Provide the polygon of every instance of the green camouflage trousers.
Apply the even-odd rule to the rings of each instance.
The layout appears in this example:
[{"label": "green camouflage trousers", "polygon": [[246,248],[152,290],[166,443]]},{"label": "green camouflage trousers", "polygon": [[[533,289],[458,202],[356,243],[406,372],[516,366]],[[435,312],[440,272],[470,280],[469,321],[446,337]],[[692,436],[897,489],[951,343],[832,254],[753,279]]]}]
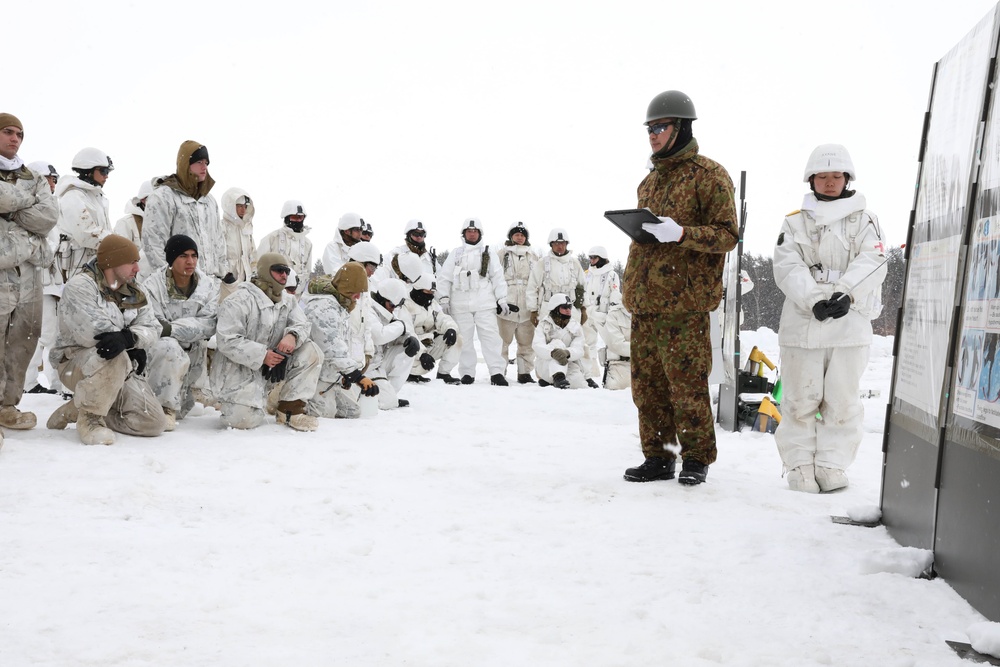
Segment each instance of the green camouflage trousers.
[{"label": "green camouflage trousers", "polygon": [[708,313],[632,315],[631,336],[631,368],[633,400],[638,409],[640,438],[644,457],[674,457],[666,448],[680,443],[682,458],[710,465],[716,460],[717,453],[713,418],[707,380],[711,365],[710,317]]}]

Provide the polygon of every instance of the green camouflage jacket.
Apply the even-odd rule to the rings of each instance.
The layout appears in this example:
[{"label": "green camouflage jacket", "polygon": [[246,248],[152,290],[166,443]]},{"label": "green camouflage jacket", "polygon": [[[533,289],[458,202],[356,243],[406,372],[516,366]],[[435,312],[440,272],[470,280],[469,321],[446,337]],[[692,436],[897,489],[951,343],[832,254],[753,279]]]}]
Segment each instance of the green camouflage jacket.
[{"label": "green camouflage jacket", "polygon": [[638,208],[648,208],[657,216],[671,218],[686,229],[680,243],[631,244],[624,277],[623,300],[626,307],[633,315],[664,313],[710,312],[717,307],[722,297],[722,276],[726,253],[738,243],[738,228],[732,179],[721,165],[698,154],[698,142],[694,138],[682,151],[666,158],[653,158],[654,168],[638,187]]}]

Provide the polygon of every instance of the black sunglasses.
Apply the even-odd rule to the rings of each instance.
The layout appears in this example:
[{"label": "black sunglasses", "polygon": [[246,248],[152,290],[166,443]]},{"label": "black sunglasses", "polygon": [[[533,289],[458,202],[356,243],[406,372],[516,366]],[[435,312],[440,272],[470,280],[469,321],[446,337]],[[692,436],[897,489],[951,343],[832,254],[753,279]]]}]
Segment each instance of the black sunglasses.
[{"label": "black sunglasses", "polygon": [[287,275],[291,273],[291,268],[285,265],[276,264],[271,266],[270,269],[273,272]]},{"label": "black sunglasses", "polygon": [[657,136],[673,126],[673,123],[661,123],[656,125],[647,126],[648,134],[657,135]]}]

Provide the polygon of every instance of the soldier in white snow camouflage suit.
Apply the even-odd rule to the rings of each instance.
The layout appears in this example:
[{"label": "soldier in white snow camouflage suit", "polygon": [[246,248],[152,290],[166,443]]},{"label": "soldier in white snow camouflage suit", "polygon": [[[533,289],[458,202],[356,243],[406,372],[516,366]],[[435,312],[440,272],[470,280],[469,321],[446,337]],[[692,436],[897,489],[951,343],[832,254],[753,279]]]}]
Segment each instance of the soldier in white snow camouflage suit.
[{"label": "soldier in white snow camouflage suit", "polygon": [[96,258],[66,283],[59,312],[59,332],[50,359],[59,369],[64,385],[74,393],[73,400],[57,410],[48,421],[48,428],[61,429],[76,420],[78,436],[84,444],[113,444],[113,431],[138,436],[157,436],[165,429],[166,419],[154,394],[142,373],[147,363],[147,352],[160,336],[160,327],[145,295],[133,282],[138,272],[139,253],[137,247],[126,238],[112,234],[105,237],[98,246]]},{"label": "soldier in white snow camouflage suit", "polygon": [[169,176],[154,178],[154,191],[147,199],[142,235],[142,241],[146,256],[153,270],[165,269],[164,247],[170,236],[183,234],[195,240],[201,250],[198,267],[208,276],[222,279],[226,273],[224,236],[221,224],[218,204],[210,192],[215,183],[208,171],[209,160],[207,148],[195,141],[184,141],[178,150],[175,173]]},{"label": "soldier in white snow camouflage suit", "polygon": [[364,268],[358,262],[348,262],[333,276],[322,275],[314,277],[309,283],[308,292],[301,301],[302,308],[312,325],[312,338],[325,355],[315,395],[308,402],[308,413],[329,418],[357,418],[359,414],[358,402],[359,394],[373,397],[378,395],[379,389],[372,380],[362,375],[366,365],[364,332],[352,327],[351,314],[359,306],[358,299],[368,288],[368,279]]},{"label": "soldier in white snow camouflage suit", "polygon": [[0,424],[8,428],[29,429],[36,425],[36,415],[16,409],[21,398],[27,365],[32,357],[41,331],[43,283],[42,272],[53,261],[53,252],[45,237],[56,224],[58,213],[57,203],[45,178],[29,170],[17,155],[24,134],[20,120],[9,114],[0,112],[0,316],[4,325],[0,339],[2,406],[0,410]]},{"label": "soldier in white snow camouflage suit", "polygon": [[449,384],[459,383],[458,379],[452,376],[451,372],[458,364],[461,352],[461,343],[458,338],[458,325],[452,317],[444,313],[434,299],[434,291],[437,286],[429,272],[423,274],[412,284],[410,294],[404,304],[412,319],[414,334],[422,344],[410,372],[410,381],[421,378],[433,369],[439,359],[438,378]]},{"label": "soldier in white snow camouflage suit", "polygon": [[568,295],[558,293],[551,296],[545,308],[546,314],[536,327],[533,344],[536,357],[536,371],[541,385],[550,384],[561,389],[587,387],[582,361],[584,357],[584,339],[581,325],[572,321],[572,300]]},{"label": "soldier in white snow camouflage suit", "polygon": [[[217,352],[213,359],[210,375],[213,395],[221,404],[222,420],[225,425],[240,429],[254,428],[264,423],[266,399],[269,389],[282,379],[275,421],[299,430],[309,431],[317,429],[316,418],[306,414],[306,402],[314,396],[323,360],[323,352],[310,339],[310,324],[293,296],[283,289],[290,269],[287,258],[268,252],[258,259],[256,275],[249,282],[241,283],[233,294],[220,304],[217,328]],[[262,370],[265,366],[271,370],[266,378]],[[274,375],[283,369],[283,379]]]},{"label": "soldier in white snow camouflage suit", "polygon": [[143,290],[149,299],[155,315],[162,328],[161,336],[154,344],[150,352],[148,379],[162,407],[167,420],[167,430],[173,430],[175,420],[183,419],[194,405],[193,387],[205,370],[209,338],[215,334],[219,296],[218,282],[210,279],[197,270],[198,246],[191,238],[184,235],[177,235],[169,239],[165,247],[165,258],[170,268],[158,272],[143,282]]}]

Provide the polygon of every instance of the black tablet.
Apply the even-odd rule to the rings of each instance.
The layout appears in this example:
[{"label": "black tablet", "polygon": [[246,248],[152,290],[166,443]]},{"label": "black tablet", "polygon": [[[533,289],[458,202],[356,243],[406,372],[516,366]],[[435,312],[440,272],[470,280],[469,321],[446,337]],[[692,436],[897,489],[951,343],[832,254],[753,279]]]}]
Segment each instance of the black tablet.
[{"label": "black tablet", "polygon": [[653,235],[642,229],[642,223],[648,223],[660,224],[660,220],[647,209],[630,209],[626,210],[605,211],[604,216],[636,242],[641,244],[656,243],[660,242]]}]

